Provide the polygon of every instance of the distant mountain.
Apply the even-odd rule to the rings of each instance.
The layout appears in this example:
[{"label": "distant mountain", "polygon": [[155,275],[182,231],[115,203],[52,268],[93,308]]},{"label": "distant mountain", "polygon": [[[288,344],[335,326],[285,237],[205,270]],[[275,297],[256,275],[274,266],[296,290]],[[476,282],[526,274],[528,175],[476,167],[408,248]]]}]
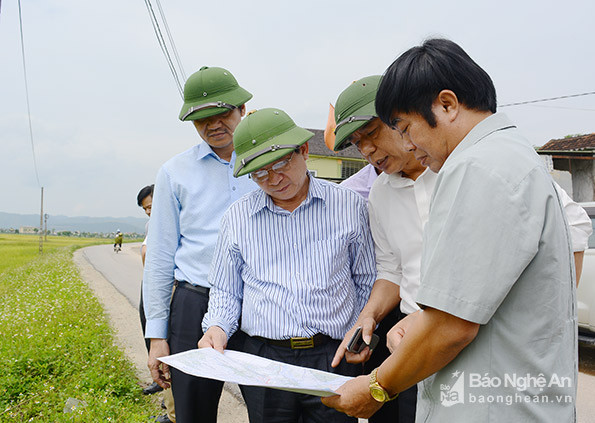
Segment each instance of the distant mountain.
[{"label": "distant mountain", "polygon": [[[125,233],[134,233],[144,234],[147,218],[125,217],[71,217],[60,215],[50,215],[47,222],[47,227],[49,231],[73,231],[88,232],[109,233],[114,232],[118,229]],[[4,229],[8,229],[12,228],[17,229],[22,226],[28,226],[39,227],[40,221],[40,216],[32,214],[19,214],[0,212],[0,228]]]}]

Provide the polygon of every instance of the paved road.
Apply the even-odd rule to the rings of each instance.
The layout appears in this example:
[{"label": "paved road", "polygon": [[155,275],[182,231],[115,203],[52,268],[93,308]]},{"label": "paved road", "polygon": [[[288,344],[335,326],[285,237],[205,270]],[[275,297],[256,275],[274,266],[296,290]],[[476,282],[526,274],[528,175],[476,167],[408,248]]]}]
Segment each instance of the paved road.
[{"label": "paved road", "polygon": [[578,423],[591,423],[595,422],[595,347],[591,346],[579,346],[579,374],[577,396],[577,417]]},{"label": "paved road", "polygon": [[[140,288],[142,276],[142,265],[140,257],[140,243],[123,244],[123,249],[119,254],[114,253],[111,245],[88,247],[82,250],[82,257],[89,263],[126,298],[128,304],[135,309],[138,308]],[[595,423],[595,347],[580,346],[579,351],[579,375],[577,401],[577,411],[578,423]],[[231,391],[232,395],[228,394],[222,398],[222,410],[229,418],[229,422],[240,423],[247,422],[247,416],[244,407],[238,407],[236,398],[238,389],[227,387],[226,389]],[[142,347],[142,342],[138,342],[134,348],[129,348],[142,355],[144,351],[135,351]],[[219,420],[223,423],[227,421],[224,416]],[[137,338],[142,339],[139,328]]]},{"label": "paved road", "polygon": [[119,253],[114,253],[112,245],[102,245],[84,249],[83,253],[88,262],[112,284],[130,303],[134,308],[138,308],[140,297],[140,289],[143,269],[140,254],[140,243],[125,243]]}]

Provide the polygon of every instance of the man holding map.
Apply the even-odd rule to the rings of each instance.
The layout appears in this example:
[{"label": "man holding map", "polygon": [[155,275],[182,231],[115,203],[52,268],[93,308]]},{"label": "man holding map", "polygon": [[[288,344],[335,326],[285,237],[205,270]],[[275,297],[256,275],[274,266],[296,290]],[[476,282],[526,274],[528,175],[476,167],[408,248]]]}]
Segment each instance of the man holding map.
[{"label": "man holding map", "polygon": [[[251,114],[235,129],[234,144],[236,153],[235,176],[249,174],[260,188],[233,204],[223,217],[209,280],[212,286],[208,309],[203,322],[204,337],[198,343],[199,348],[210,347],[223,351],[230,336],[238,330],[241,316],[241,330],[249,335],[244,352],[286,363],[352,376],[361,374],[361,366],[343,363],[332,369],[330,363],[346,331],[351,328],[368,297],[375,279],[375,260],[365,200],[353,191],[313,177],[307,170],[308,141],[314,134],[297,126],[287,114],[277,109],[262,109]],[[260,387],[245,387],[244,394],[251,422],[301,421],[305,423],[317,421],[352,422],[356,420],[323,406],[318,397]]]}]

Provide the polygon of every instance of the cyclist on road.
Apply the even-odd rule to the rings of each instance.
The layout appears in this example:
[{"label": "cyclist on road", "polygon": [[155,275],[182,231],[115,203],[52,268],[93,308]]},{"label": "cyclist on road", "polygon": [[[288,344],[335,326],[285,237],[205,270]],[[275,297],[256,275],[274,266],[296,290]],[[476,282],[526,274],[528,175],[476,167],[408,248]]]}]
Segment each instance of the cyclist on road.
[{"label": "cyclist on road", "polygon": [[119,229],[116,232],[116,236],[114,242],[114,250],[117,251],[121,250],[123,239],[123,235]]}]

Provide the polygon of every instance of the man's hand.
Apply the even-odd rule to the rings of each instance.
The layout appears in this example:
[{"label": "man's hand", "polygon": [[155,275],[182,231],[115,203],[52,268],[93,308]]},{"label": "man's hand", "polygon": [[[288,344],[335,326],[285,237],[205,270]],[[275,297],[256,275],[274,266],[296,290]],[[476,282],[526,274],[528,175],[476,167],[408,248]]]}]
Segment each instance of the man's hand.
[{"label": "man's hand", "polygon": [[320,399],[327,406],[333,408],[350,416],[367,419],[380,409],[383,404],[373,399],[369,392],[369,375],[364,375],[348,381],[337,390],[338,395]]},{"label": "man's hand", "polygon": [[387,347],[392,354],[399,344],[414,320],[419,316],[420,311],[415,311],[417,312],[412,313],[401,320],[391,328],[387,334]]},{"label": "man's hand", "polygon": [[169,388],[171,385],[171,379],[168,365],[158,360],[157,357],[167,356],[170,354],[169,345],[165,339],[153,338],[151,340],[148,362],[148,367],[150,371],[152,379],[160,386],[165,389]]},{"label": "man's hand", "polygon": [[199,340],[198,344],[198,348],[212,348],[223,353],[227,345],[227,336],[224,330],[217,326],[212,326],[204,333],[203,337]]},{"label": "man's hand", "polygon": [[361,363],[367,361],[373,352],[367,347],[361,352],[357,354],[347,351],[347,346],[357,328],[361,326],[363,339],[366,344],[369,344],[374,330],[376,326],[374,319],[368,317],[357,321],[355,325],[346,333],[343,340],[339,346],[331,363],[331,367],[337,367],[344,356],[348,363]]}]

